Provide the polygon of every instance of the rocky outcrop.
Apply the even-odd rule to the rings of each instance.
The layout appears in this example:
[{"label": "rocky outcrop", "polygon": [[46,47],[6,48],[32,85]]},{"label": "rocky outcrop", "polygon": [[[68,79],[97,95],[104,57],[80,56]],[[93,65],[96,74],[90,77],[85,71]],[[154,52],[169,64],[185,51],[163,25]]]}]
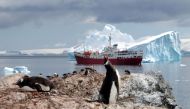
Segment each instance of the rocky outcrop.
[{"label": "rocky outcrop", "polygon": [[0,81],[0,103],[1,109],[60,109],[106,109],[104,108],[111,109],[175,109],[176,106],[175,99],[172,95],[172,90],[160,74],[153,73],[149,74],[137,74],[125,75],[121,76],[121,82],[120,93],[119,98],[116,104],[105,105],[104,103],[97,102],[98,98],[98,93],[105,75],[95,72],[97,71],[92,71],[87,74],[87,76],[84,72],[80,72],[68,75],[64,78],[58,77],[51,78],[51,81],[55,84],[56,88],[50,92],[29,92],[19,89],[19,87],[12,85],[15,81],[22,77],[23,75],[18,74],[3,78]]},{"label": "rocky outcrop", "polygon": [[[123,84],[121,88],[120,94],[120,98],[122,103],[125,103],[126,101],[134,103],[136,105],[147,105],[159,107],[165,107],[170,109],[174,109],[177,105],[174,97],[172,94],[172,89],[164,79],[161,74],[157,74],[152,72],[153,73],[145,74],[134,74],[129,77],[127,77],[128,79],[123,78]],[[127,99],[128,98],[130,99]]]}]

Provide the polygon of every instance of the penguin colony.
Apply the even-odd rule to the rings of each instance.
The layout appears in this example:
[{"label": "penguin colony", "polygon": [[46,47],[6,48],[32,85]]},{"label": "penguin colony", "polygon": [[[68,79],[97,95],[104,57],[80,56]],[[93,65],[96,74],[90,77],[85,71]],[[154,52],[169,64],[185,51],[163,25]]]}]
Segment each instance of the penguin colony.
[{"label": "penguin colony", "polygon": [[118,70],[113,67],[113,66],[108,59],[108,58],[105,57],[104,60],[104,65],[106,69],[107,70],[105,79],[104,80],[99,93],[99,97],[100,101],[101,101],[106,104],[107,104],[114,103],[112,104],[116,103],[117,97],[118,99],[119,92],[120,82],[120,78]]},{"label": "penguin colony", "polygon": [[[55,72],[53,76],[47,76],[46,75],[47,79],[42,77],[44,76],[40,73],[40,75],[38,76],[28,77],[30,76],[25,76],[18,80],[15,84],[16,85],[17,85],[21,88],[27,91],[35,91],[37,90],[39,92],[43,92],[52,91],[50,90],[54,88],[54,87],[53,83],[50,81],[51,79],[59,77],[60,76],[56,73]],[[83,74],[87,76],[89,74],[87,73],[93,72],[97,72],[94,69],[90,68],[87,67],[87,68],[84,69],[86,70],[82,69],[81,68],[81,73],[85,73]],[[74,75],[78,73],[77,71],[73,71],[73,72],[71,75],[70,73],[64,74],[63,75],[62,79],[64,79],[72,75]]]},{"label": "penguin colony", "polygon": [[[118,99],[119,91],[120,82],[120,78],[118,70],[114,68],[114,67],[110,62],[108,59],[109,58],[104,58],[104,65],[107,71],[106,73],[106,77],[105,77],[99,93],[99,101],[100,101],[106,104],[115,103],[116,103],[117,99]],[[39,92],[47,92],[54,88],[54,86],[52,82],[50,80],[55,77],[58,77],[58,74],[54,74],[54,77],[50,76],[46,77],[49,79],[46,79],[41,76],[32,76],[34,77],[25,76],[17,81],[15,84],[19,86],[21,88],[28,87],[32,89],[33,89],[33,91],[37,90]],[[91,68],[84,68],[86,69],[81,69],[80,73],[85,73],[82,75],[89,75],[87,74],[91,72],[95,72],[97,71]],[[74,71],[73,74],[67,73],[69,74],[64,74],[62,78],[64,79],[70,76],[70,75],[74,75],[78,73],[79,72]]]}]

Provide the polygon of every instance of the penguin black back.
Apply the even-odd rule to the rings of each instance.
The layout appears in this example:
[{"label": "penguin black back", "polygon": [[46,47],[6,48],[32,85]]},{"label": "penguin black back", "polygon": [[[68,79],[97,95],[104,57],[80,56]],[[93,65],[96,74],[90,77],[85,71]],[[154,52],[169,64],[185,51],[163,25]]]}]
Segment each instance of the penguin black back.
[{"label": "penguin black back", "polygon": [[108,58],[105,57],[104,60],[104,65],[107,71],[106,74],[106,76],[103,82],[102,86],[100,90],[100,100],[106,104],[108,104],[112,102],[113,103],[115,103],[118,97],[119,93],[119,83],[120,83],[119,81],[120,79],[118,71],[114,67],[110,62],[108,59]]}]

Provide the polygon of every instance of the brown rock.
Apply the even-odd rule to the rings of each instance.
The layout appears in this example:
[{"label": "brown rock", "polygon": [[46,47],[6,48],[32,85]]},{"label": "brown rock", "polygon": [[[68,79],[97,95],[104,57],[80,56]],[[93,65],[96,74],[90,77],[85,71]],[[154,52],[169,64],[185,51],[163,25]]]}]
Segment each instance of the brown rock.
[{"label": "brown rock", "polygon": [[[141,106],[135,104],[129,100],[124,101],[120,101],[119,100],[117,104],[114,104],[106,105],[102,103],[96,102],[99,90],[101,86],[103,80],[105,76],[104,74],[94,72],[90,72],[87,76],[82,73],[78,73],[74,75],[72,75],[64,79],[60,77],[54,78],[50,80],[54,82],[56,88],[50,92],[26,92],[21,90],[17,87],[11,84],[13,83],[23,76],[23,75],[18,74],[3,78],[0,82],[0,88],[1,86],[0,93],[0,109],[106,109],[159,109],[167,109],[164,107],[159,107],[143,105]],[[121,78],[123,85],[125,81],[126,80],[132,77],[128,75],[123,77]]]}]

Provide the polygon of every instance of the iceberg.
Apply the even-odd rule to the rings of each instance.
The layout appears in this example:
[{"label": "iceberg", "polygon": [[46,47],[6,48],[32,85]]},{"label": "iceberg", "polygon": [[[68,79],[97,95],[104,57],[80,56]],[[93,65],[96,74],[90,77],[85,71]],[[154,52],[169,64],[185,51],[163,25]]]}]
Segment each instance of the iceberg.
[{"label": "iceberg", "polygon": [[136,41],[135,42],[128,45],[127,48],[129,50],[142,50],[144,55],[143,56],[143,62],[150,62],[167,61],[179,61],[181,58],[181,53],[180,42],[179,33],[174,31],[168,31],[170,32],[163,33],[159,35],[155,36],[147,37],[142,40]]},{"label": "iceberg", "polygon": [[4,76],[12,75],[13,74],[18,73],[29,74],[30,72],[26,66],[17,66],[13,68],[9,67],[4,67],[3,72],[4,70]]}]

